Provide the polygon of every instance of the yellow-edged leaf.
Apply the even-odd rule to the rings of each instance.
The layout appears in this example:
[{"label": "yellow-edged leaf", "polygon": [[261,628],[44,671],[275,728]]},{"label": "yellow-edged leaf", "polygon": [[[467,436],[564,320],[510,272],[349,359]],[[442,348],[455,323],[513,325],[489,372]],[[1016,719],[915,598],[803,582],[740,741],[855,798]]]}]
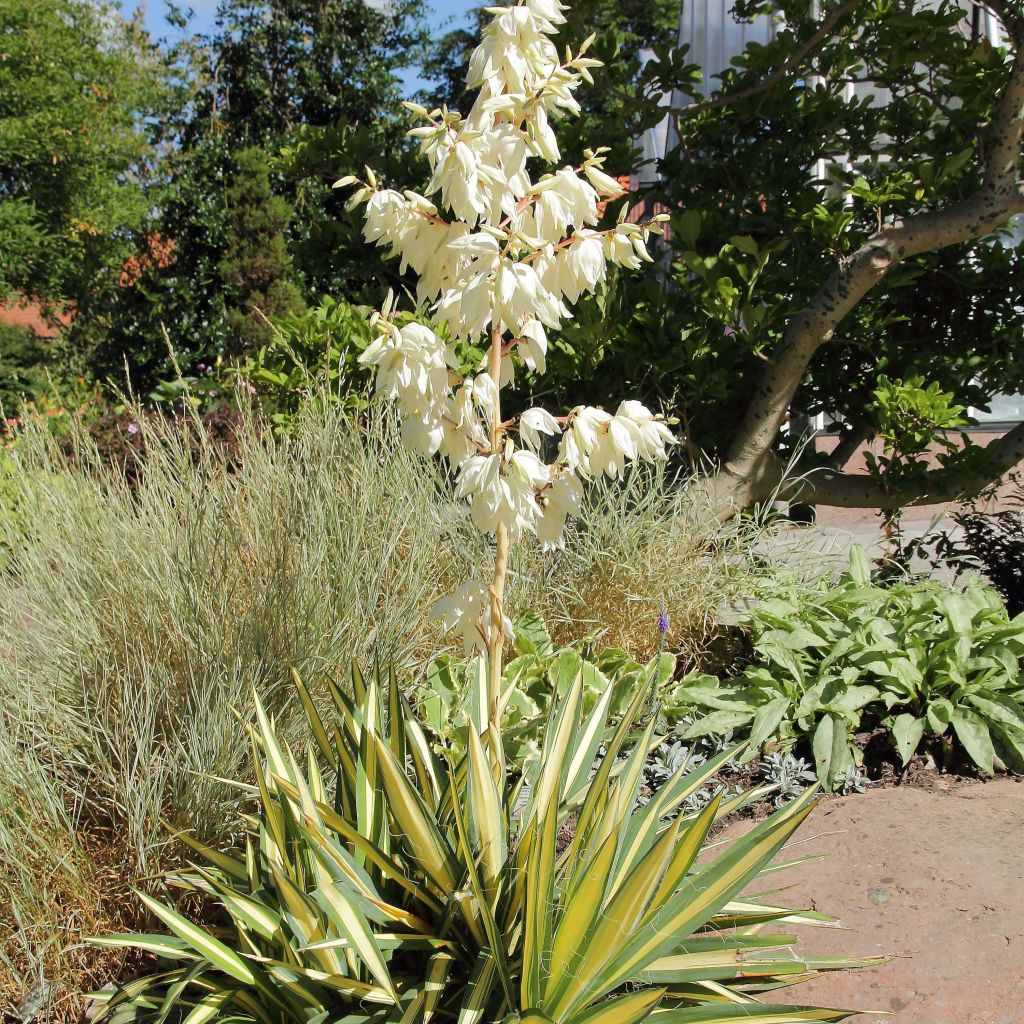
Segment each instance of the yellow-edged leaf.
[{"label": "yellow-edged leaf", "polygon": [[553,724],[545,738],[541,759],[541,766],[532,801],[531,816],[536,816],[540,809],[561,798],[563,781],[568,771],[567,755],[578,723],[578,715],[582,697],[583,677],[580,671],[564,699],[558,703]]},{"label": "yellow-edged leaf", "polygon": [[489,944],[489,956],[502,987],[509,1012],[516,1008],[510,970],[501,936],[494,915],[494,909],[483,886],[469,842],[469,835],[461,803],[453,798],[453,811],[455,818],[458,841],[463,854],[462,862],[465,867],[477,914]]},{"label": "yellow-edged leaf", "polygon": [[292,667],[291,674],[307,718],[313,738],[327,762],[332,765],[336,762],[338,756],[333,743],[325,727],[322,719],[307,688],[296,670]]},{"label": "yellow-edged leaf", "polygon": [[207,862],[234,880],[244,882],[247,876],[244,862],[235,857],[214,849],[198,840],[186,832],[167,826],[173,837],[183,843],[199,855]]},{"label": "yellow-edged leaf", "polygon": [[576,996],[560,1007],[567,1013],[597,997],[598,993],[610,991],[642,970],[710,918],[716,910],[738,893],[777,852],[810,811],[809,797],[801,797],[787,808],[778,812],[740,839],[725,853],[695,874],[687,877],[677,891],[649,916],[610,962],[584,962],[576,979]]},{"label": "yellow-edged leaf", "polygon": [[207,1022],[220,1015],[224,1007],[232,1001],[235,993],[231,990],[222,990],[203,997],[184,1019],[183,1024],[207,1024]]},{"label": "yellow-edged leaf", "polygon": [[666,902],[682,883],[701,850],[708,833],[717,816],[717,811],[721,798],[721,794],[716,794],[705,808],[687,826],[673,853],[672,858],[652,902],[651,914],[656,913],[658,908]]},{"label": "yellow-edged leaf", "polygon": [[805,1021],[838,1022],[855,1015],[858,1011],[796,1007],[773,1004],[764,1004],[747,1001],[741,1004],[723,1004],[671,1009],[657,1009],[648,1018],[649,1024],[731,1024],[740,1020],[745,1024],[801,1024]]},{"label": "yellow-edged leaf", "polygon": [[[421,885],[408,878],[406,872],[391,858],[383,853],[371,842],[359,833],[355,827],[326,804],[317,802],[316,809],[319,819],[326,828],[336,833],[362,853],[368,863],[372,863],[382,874],[397,883],[413,896],[424,903],[437,914],[443,913],[442,905]],[[283,791],[292,799],[298,799],[298,790],[287,781],[277,780]],[[306,819],[306,825],[315,836],[319,828],[312,819]],[[431,931],[429,924],[424,928],[417,924],[417,929]],[[410,914],[406,921],[421,920]]]},{"label": "yellow-edged leaf", "polygon": [[147,908],[173,932],[186,942],[198,953],[215,967],[236,980],[249,985],[255,984],[256,979],[250,966],[232,950],[203,929],[191,922],[175,911],[137,889],[137,895]]},{"label": "yellow-edged leaf", "polygon": [[481,950],[474,964],[460,1007],[457,1024],[482,1024],[484,1013],[492,992],[497,972],[495,961],[487,948]]},{"label": "yellow-edged leaf", "polygon": [[586,868],[576,875],[576,883],[572,891],[563,893],[550,959],[550,969],[544,992],[544,1004],[548,1005],[571,981],[575,974],[578,952],[585,944],[586,938],[600,915],[616,850],[617,836],[607,836],[599,851],[588,862]]},{"label": "yellow-edged leaf", "polygon": [[573,1018],[572,1024],[635,1024],[647,1018],[662,998],[664,991],[658,987],[630,993],[607,1000]]},{"label": "yellow-edged leaf", "polygon": [[[591,974],[600,963],[611,960],[642,919],[650,901],[661,881],[674,852],[681,821],[677,818],[616,891],[605,898],[599,913],[570,952],[572,959],[562,966],[562,979],[546,990],[545,1006],[560,1017],[563,1008],[576,1002],[574,987],[575,979],[583,973],[582,966],[585,961]],[[574,911],[571,904],[567,911],[570,918]]]},{"label": "yellow-edged leaf", "polygon": [[558,822],[557,807],[553,804],[542,810],[539,829],[533,829],[524,871],[525,885],[521,992],[522,1006],[539,1006],[548,974],[552,940],[556,849]]},{"label": "yellow-edged leaf", "polygon": [[389,748],[379,737],[375,737],[375,748],[382,778],[388,797],[388,808],[426,875],[444,892],[452,892],[457,885],[453,864],[454,860],[451,848],[438,829],[431,813],[410,783],[402,767],[397,764]]},{"label": "yellow-edged leaf", "polygon": [[454,958],[448,954],[440,953],[433,956],[428,963],[423,986],[402,1014],[399,1024],[428,1024],[433,1019],[445,990],[447,980]]},{"label": "yellow-edged leaf", "polygon": [[85,941],[90,945],[105,948],[137,948],[167,959],[193,961],[206,959],[203,955],[191,948],[185,940],[174,936],[140,933],[136,934],[116,934],[88,937]]},{"label": "yellow-edged leaf", "polygon": [[276,731],[269,720],[262,702],[255,688],[253,694],[256,713],[259,726],[259,733],[265,755],[272,770],[275,774],[287,776],[287,762],[283,751],[278,741]]},{"label": "yellow-edged leaf", "polygon": [[383,957],[365,917],[348,895],[340,882],[320,885],[316,894],[318,901],[330,911],[335,923],[352,944],[359,957],[382,988],[397,1002],[398,996]]},{"label": "yellow-edged leaf", "polygon": [[492,901],[496,896],[498,884],[508,852],[504,814],[490,763],[478,736],[473,728],[468,728],[468,798],[467,821],[471,837],[477,845],[483,885]]}]

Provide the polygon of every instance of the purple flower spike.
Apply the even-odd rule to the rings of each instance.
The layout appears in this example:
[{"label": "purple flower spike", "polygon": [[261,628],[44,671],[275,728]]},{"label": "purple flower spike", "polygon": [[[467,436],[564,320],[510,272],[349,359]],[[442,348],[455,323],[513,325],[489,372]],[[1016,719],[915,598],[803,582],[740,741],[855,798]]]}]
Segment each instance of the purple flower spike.
[{"label": "purple flower spike", "polygon": [[665,603],[666,602],[662,601],[658,621],[658,627],[659,633],[663,636],[668,633],[670,626],[670,622]]}]

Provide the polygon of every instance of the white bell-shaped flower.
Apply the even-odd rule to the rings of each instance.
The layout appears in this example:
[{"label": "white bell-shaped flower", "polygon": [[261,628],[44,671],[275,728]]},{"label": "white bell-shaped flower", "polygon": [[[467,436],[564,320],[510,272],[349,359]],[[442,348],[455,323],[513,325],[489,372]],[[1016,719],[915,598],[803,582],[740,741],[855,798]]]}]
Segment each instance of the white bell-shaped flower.
[{"label": "white bell-shaped flower", "polygon": [[446,459],[455,470],[474,454],[486,448],[489,442],[488,430],[478,413],[473,398],[473,381],[465,381],[448,401],[441,417],[442,438],[437,453]]},{"label": "white bell-shaped flower", "polygon": [[564,546],[564,534],[567,517],[579,517],[583,498],[583,489],[578,479],[569,473],[561,473],[541,494],[541,513],[538,517],[535,529],[537,536],[545,550],[557,549]]},{"label": "white bell-shaped flower", "polygon": [[484,584],[476,581],[469,581],[458,588],[455,592],[436,601],[432,609],[430,619],[439,622],[445,632],[454,632],[462,638],[466,657],[485,651],[487,642],[488,590]]},{"label": "white bell-shaped flower", "polygon": [[561,433],[561,428],[557,420],[546,410],[539,408],[532,408],[525,411],[520,417],[518,427],[520,436],[524,443],[534,452],[539,452],[541,444],[541,434],[552,436]]},{"label": "white bell-shaped flower", "polygon": [[637,449],[637,457],[648,462],[664,460],[667,456],[666,447],[675,443],[675,439],[667,425],[656,417],[640,402],[633,400],[627,400],[620,403],[615,416],[615,420],[628,422],[634,424],[634,437]]},{"label": "white bell-shaped flower", "polygon": [[521,348],[525,348],[524,361],[529,368],[539,374],[543,374],[546,369],[546,358],[548,347],[546,333],[542,324],[534,318],[529,318],[519,329]]},{"label": "white bell-shaped flower", "polygon": [[402,420],[400,429],[403,442],[409,449],[431,457],[436,454],[440,448],[444,437],[443,421],[438,417],[428,416],[422,417],[413,414],[405,416]]},{"label": "white bell-shaped flower", "polygon": [[598,444],[601,437],[607,430],[607,425],[611,418],[610,414],[598,408],[580,406],[572,411],[559,448],[559,456],[571,472],[581,472],[585,475],[593,475],[590,470],[591,455]]},{"label": "white bell-shaped flower", "polygon": [[366,348],[359,358],[360,364],[377,366],[376,390],[395,402],[402,414],[420,416],[433,413],[437,406],[445,402],[449,393],[449,369],[457,369],[457,361],[447,345],[432,329],[414,321],[400,328],[389,323],[382,334]]}]

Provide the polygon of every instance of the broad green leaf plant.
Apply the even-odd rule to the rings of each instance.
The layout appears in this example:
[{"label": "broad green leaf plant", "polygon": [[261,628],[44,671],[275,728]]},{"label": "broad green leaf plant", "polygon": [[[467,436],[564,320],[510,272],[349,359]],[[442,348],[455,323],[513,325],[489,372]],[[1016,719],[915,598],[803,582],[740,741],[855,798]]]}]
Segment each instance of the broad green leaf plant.
[{"label": "broad green leaf plant", "polygon": [[[595,649],[589,638],[562,649],[556,649],[541,617],[529,612],[515,623],[514,655],[503,667],[500,706],[500,731],[509,770],[517,772],[538,756],[548,718],[557,700],[564,698],[577,678],[581,677],[583,708],[589,712],[607,691],[611,691],[610,722],[615,724],[639,686],[650,685],[659,694],[676,674],[676,656],[663,651],[644,665],[620,648]],[[486,720],[486,685],[480,684],[487,667],[477,658],[468,665],[447,653],[434,660],[427,668],[422,687],[413,694],[413,701],[437,748],[462,756],[471,723]]]},{"label": "broad green leaf plant", "polygon": [[855,732],[880,726],[889,729],[903,765],[907,765],[926,737],[937,737],[947,751],[954,741],[978,768],[991,775],[998,761],[1011,770],[1024,771],[1024,615],[1011,619],[996,591],[973,578],[961,593],[931,581],[902,581],[883,588],[873,581],[864,550],[854,547],[849,568],[838,581],[826,580],[810,592],[798,587],[761,602],[747,617],[759,662],[734,680],[694,675],[683,680],[670,697],[677,711],[707,712],[683,732],[683,739],[732,730],[748,737],[751,752],[766,744],[787,749],[800,739],[810,743],[820,781],[832,790],[863,757],[854,740]]},{"label": "broad green leaf plant", "polygon": [[215,1020],[244,1024],[396,1024],[530,1022],[534,1024],[721,1024],[740,1020],[752,1024],[843,1020],[850,1011],[791,1007],[762,996],[824,971],[880,962],[796,956],[786,925],[827,923],[825,915],[776,906],[771,899],[747,895],[813,807],[808,792],[726,847],[706,840],[713,824],[748,798],[716,796],[699,814],[679,814],[681,806],[735,754],[732,749],[695,768],[683,762],[648,804],[637,804],[637,788],[654,735],[654,720],[643,724],[651,687],[641,686],[605,742],[613,691],[607,690],[588,713],[580,673],[548,719],[539,758],[523,777],[512,778],[495,755],[483,721],[468,730],[466,753],[447,763],[437,757],[395,679],[356,674],[351,697],[330,683],[332,714],[322,715],[305,687],[298,683],[312,738],[304,752],[288,750],[259,703],[252,736],[255,785],[242,788],[253,804],[241,850],[219,853],[183,834],[198,861],[171,879],[191,900],[218,909],[205,927],[156,899],[140,896],[170,934],[109,936],[95,941],[109,947],[140,948],[158,957],[162,966],[101,996],[103,1020],[194,1024]]},{"label": "broad green leaf plant", "polygon": [[[622,195],[622,185],[603,171],[603,149],[588,150],[579,166],[562,165],[553,121],[580,113],[574,93],[601,62],[585,55],[593,38],[561,57],[552,38],[566,20],[559,0],[524,0],[495,8],[468,66],[467,87],[478,91],[468,115],[406,103],[417,125],[411,131],[433,173],[424,194],[383,187],[371,169],[337,181],[336,187],[356,187],[349,208],[365,204],[365,239],[385,248],[418,276],[416,301],[429,307],[432,327],[400,313],[392,296],[370,322],[377,335],[359,360],[376,368],[376,389],[397,405],[406,444],[447,460],[456,478],[456,497],[468,502],[475,525],[496,540],[494,575],[490,581],[470,581],[438,605],[437,617],[463,637],[467,650],[486,651],[490,681],[489,714],[497,722],[503,644],[513,633],[503,603],[510,544],[532,533],[547,547],[560,547],[567,519],[579,514],[583,481],[603,476],[620,478],[631,461],[660,461],[673,438],[666,424],[637,401],[623,401],[614,413],[580,404],[561,417],[537,407],[507,420],[502,413],[501,392],[524,368],[544,373],[548,333],[572,317],[568,306],[598,288],[610,264],[635,269],[650,257],[644,241],[666,214],[640,224],[627,220],[625,205],[616,224],[600,229],[602,203]],[[455,345],[480,343],[487,351],[477,373],[462,375]],[[549,462],[545,450],[558,438],[557,451]]]}]

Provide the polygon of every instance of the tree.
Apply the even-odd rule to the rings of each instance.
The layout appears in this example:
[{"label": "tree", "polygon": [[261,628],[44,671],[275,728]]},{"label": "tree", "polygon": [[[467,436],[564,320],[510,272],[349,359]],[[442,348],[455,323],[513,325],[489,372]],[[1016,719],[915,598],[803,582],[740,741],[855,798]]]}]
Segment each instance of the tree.
[{"label": "tree", "polygon": [[236,159],[238,171],[227,192],[228,224],[224,256],[218,268],[228,296],[227,324],[233,342],[226,355],[233,357],[244,351],[253,351],[269,341],[272,333],[267,321],[268,317],[293,315],[303,308],[301,295],[291,280],[291,262],[285,235],[294,213],[286,200],[272,193],[265,152],[256,146],[238,152]]},{"label": "tree", "polygon": [[[1006,45],[994,46],[983,36],[980,16],[954,2],[827,0],[819,4],[785,0],[771,6],[786,23],[769,45],[750,45],[716,81],[707,82],[685,52],[666,47],[640,77],[642,96],[626,121],[632,134],[664,116],[659,97],[671,94],[678,145],[660,165],[662,183],[646,197],[673,211],[671,254],[655,276],[638,284],[615,279],[552,348],[553,373],[600,394],[612,380],[623,390],[641,384],[680,417],[694,465],[712,463],[699,486],[722,512],[769,497],[782,480],[791,499],[827,504],[887,508],[975,494],[1024,457],[1024,426],[985,449],[947,450],[941,467],[928,471],[912,458],[884,459],[869,477],[842,471],[857,444],[883,430],[893,386],[900,392],[899,408],[919,411],[932,384],[961,406],[983,406],[995,392],[1024,389],[1022,246],[1005,225],[1024,210],[1020,170],[1024,99],[1024,5],[998,0],[986,5],[1003,26]],[[781,429],[791,411],[826,414],[843,425],[839,449],[828,459],[805,449],[795,463],[797,432]],[[732,9],[738,19],[769,13],[768,4],[742,3]]]},{"label": "tree", "polygon": [[[182,363],[239,354],[264,334],[250,319],[252,290],[261,293],[256,305],[294,311],[296,299],[312,302],[325,293],[359,299],[362,290],[382,276],[396,283],[399,276],[364,251],[356,219],[329,185],[345,170],[369,162],[393,168],[408,151],[400,116],[396,73],[418,54],[420,0],[405,0],[381,8],[355,0],[222,0],[211,35],[188,37],[165,52],[177,100],[158,126],[164,150],[159,187],[152,192],[153,220],[148,229],[174,244],[174,257],[161,268],[151,262],[95,316],[94,368],[99,375],[118,374],[127,359],[134,379],[145,390],[169,370],[165,330]],[[255,213],[238,209],[246,174],[256,170],[246,155],[254,146],[264,153],[259,189],[262,216],[276,222],[273,259],[262,261],[263,282],[242,284],[234,272],[226,295],[224,266],[237,262],[239,234],[250,230]],[[145,254],[149,238],[141,237],[137,248]],[[181,29],[187,20],[171,11]]]},{"label": "tree", "polygon": [[57,306],[87,307],[91,295],[110,282],[131,250],[127,235],[147,218],[146,200],[141,185],[153,153],[145,120],[161,102],[162,84],[158,63],[142,32],[109,4],[84,0],[6,0],[0,7],[0,299],[15,291]]},{"label": "tree", "polygon": [[417,59],[422,39],[422,0],[397,0],[386,5],[371,5],[360,0],[221,0],[214,31],[202,49],[195,96],[179,132],[183,155],[205,146],[216,145],[230,156],[250,146],[260,146],[275,159],[273,186],[297,211],[288,235],[296,282],[309,300],[323,293],[348,294],[367,278],[367,258],[358,240],[357,222],[329,186],[344,170],[383,158],[384,167],[394,166],[394,153],[408,151],[400,112],[397,73]]}]

